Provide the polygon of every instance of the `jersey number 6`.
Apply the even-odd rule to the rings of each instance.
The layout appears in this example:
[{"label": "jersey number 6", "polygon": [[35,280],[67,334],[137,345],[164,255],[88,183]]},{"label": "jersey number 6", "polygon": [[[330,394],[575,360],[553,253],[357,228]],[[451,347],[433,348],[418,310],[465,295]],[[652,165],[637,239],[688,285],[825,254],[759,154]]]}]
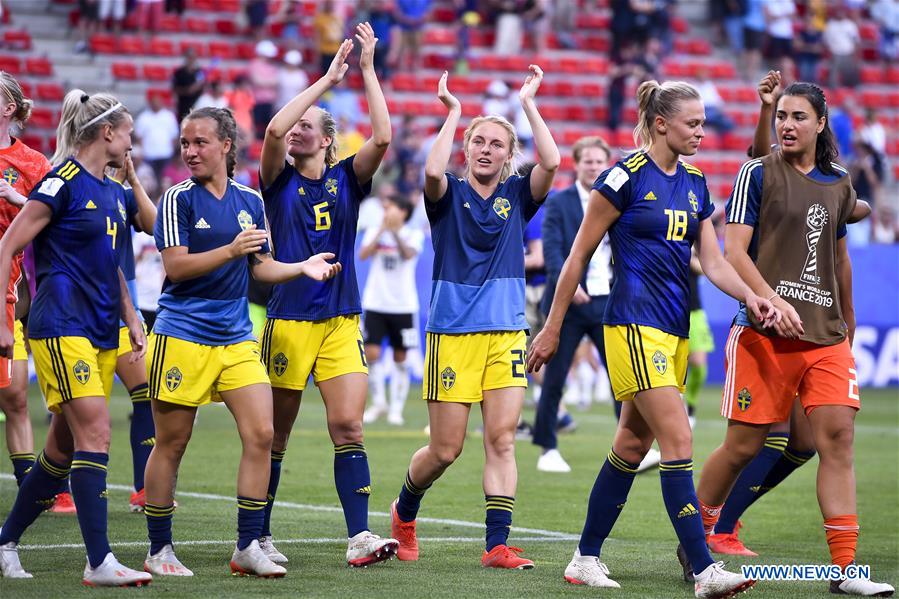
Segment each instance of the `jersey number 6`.
[{"label": "jersey number 6", "polygon": [[317,231],[329,230],[331,227],[331,218],[329,213],[327,210],[328,202],[322,202],[313,206],[313,209],[315,213],[316,224],[315,229]]}]

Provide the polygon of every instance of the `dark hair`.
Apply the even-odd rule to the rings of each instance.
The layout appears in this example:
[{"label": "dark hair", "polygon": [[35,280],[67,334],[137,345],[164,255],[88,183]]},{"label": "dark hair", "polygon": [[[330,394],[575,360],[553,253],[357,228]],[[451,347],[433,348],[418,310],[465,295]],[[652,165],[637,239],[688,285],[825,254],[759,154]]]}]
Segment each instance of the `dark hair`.
[{"label": "dark hair", "polygon": [[404,222],[409,222],[413,214],[414,207],[411,201],[405,196],[398,194],[391,194],[385,199],[395,205],[403,211],[405,212],[405,217]]},{"label": "dark hair", "polygon": [[206,118],[213,120],[217,124],[216,133],[219,140],[223,141],[227,139],[231,140],[231,146],[226,156],[227,177],[233,177],[237,161],[238,126],[230,109],[224,108],[204,107],[192,111],[184,117],[184,121]]},{"label": "dark hair", "polygon": [[825,117],[824,129],[817,135],[815,151],[815,164],[819,171],[825,174],[836,175],[837,173],[832,164],[837,159],[839,152],[835,137],[830,127],[827,106],[824,91],[818,86],[812,83],[804,82],[795,82],[787,87],[777,99],[777,105],[784,96],[794,96],[803,97],[810,103],[819,119]]}]

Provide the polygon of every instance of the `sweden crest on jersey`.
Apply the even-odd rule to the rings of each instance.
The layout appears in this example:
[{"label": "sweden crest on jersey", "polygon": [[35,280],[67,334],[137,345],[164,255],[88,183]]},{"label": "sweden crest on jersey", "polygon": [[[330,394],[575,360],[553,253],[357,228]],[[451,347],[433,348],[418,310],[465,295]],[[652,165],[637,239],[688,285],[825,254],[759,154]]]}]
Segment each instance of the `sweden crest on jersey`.
[{"label": "sweden crest on jersey", "polygon": [[508,219],[509,213],[511,210],[511,204],[508,199],[501,197],[497,197],[493,204],[493,210],[501,219],[506,220]]},{"label": "sweden crest on jersey", "polygon": [[749,408],[751,401],[751,394],[748,389],[745,387],[738,392],[737,399],[738,406],[741,411],[744,412]]},{"label": "sweden crest on jersey", "polygon": [[123,223],[127,223],[127,213],[125,207],[122,202],[121,200],[117,200],[117,203],[120,217],[121,217]]},{"label": "sweden crest on jersey", "polygon": [[12,186],[18,181],[19,177],[19,173],[16,169],[12,167],[8,167],[3,171],[2,176],[7,183]]},{"label": "sweden crest on jersey", "polygon": [[325,182],[325,189],[331,196],[336,197],[338,189],[337,188],[337,180],[334,178],[328,178]]},{"label": "sweden crest on jersey", "polygon": [[250,228],[254,224],[251,215],[245,210],[241,210],[238,215],[237,219],[240,226],[242,230],[246,230]]}]

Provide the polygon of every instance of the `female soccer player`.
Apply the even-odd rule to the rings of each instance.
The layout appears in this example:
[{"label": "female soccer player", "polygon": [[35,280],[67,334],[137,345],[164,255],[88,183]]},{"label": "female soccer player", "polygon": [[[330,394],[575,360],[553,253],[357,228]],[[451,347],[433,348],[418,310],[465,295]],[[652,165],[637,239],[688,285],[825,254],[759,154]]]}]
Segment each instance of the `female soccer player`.
[{"label": "female soccer player", "polygon": [[[855,326],[851,281],[851,266],[844,237],[856,198],[845,169],[834,163],[838,150],[828,122],[825,93],[813,83],[794,83],[785,89],[775,105],[775,129],[780,149],[764,157],[747,162],[741,169],[728,205],[725,244],[729,260],[754,291],[771,299],[785,317],[772,330],[741,308],[727,342],[727,372],[721,412],[729,421],[724,443],[711,454],[703,469],[697,493],[707,533],[713,529],[721,507],[739,473],[761,449],[771,424],[787,419],[797,393],[808,420],[819,457],[817,492],[832,561],[843,570],[855,560],[858,532],[853,455],[854,417],[861,404],[850,345]],[[831,592],[867,596],[890,596],[894,587],[864,579],[831,580]]]},{"label": "female soccer player", "polygon": [[[368,507],[371,485],[362,427],[367,387],[367,368],[359,326],[360,300],[354,265],[355,242],[359,205],[371,190],[371,181],[391,141],[391,128],[386,103],[372,63],[376,40],[368,23],[358,25],[356,38],[361,44],[360,62],[373,133],[356,154],[337,162],[336,126],[331,114],[313,105],[328,90],[342,80],[349,66],[345,62],[354,45],[351,40],[344,41],[325,75],[279,110],[266,129],[260,165],[261,185],[274,245],[282,259],[293,261],[320,251],[335,253],[343,265],[343,272],[327,283],[300,280],[273,288],[261,345],[273,389],[275,430],[271,459],[271,472],[262,546],[270,557],[280,562],[287,559],[272,545],[270,525],[271,511],[279,482],[281,464],[309,375],[313,375],[325,404],[329,434],[334,445],[334,476],[349,535],[346,561],[353,566],[364,566],[393,557],[398,543],[369,532]],[[288,154],[294,163],[284,160]]]},{"label": "female soccer player", "polygon": [[[19,83],[7,73],[0,71],[0,200],[0,237],[4,234],[24,204],[29,193],[52,167],[43,154],[30,148],[12,135],[15,129],[24,126],[30,116],[33,101],[25,97]],[[32,429],[27,407],[28,365],[21,322],[15,319],[15,310],[18,299],[18,286],[22,278],[22,256],[15,255],[10,268],[10,276],[6,291],[6,325],[15,331],[16,346],[12,358],[0,357],[0,409],[6,417],[5,429],[7,446],[16,480],[19,485],[35,460]]]},{"label": "female soccer player", "polygon": [[461,454],[472,404],[480,403],[484,422],[485,463],[483,481],[486,504],[486,547],[481,560],[484,567],[527,569],[535,567],[532,561],[519,556],[521,549],[507,545],[513,512],[517,482],[514,442],[526,388],[524,229],[545,199],[560,163],[560,153],[534,101],[543,76],[543,70],[533,64],[518,95],[534,134],[538,162],[527,176],[517,176],[514,161],[520,149],[514,127],[502,116],[475,117],[464,133],[463,147],[467,165],[464,179],[445,172],[452,152],[452,142],[462,111],[460,102],[448,91],[446,71],[439,81],[438,98],[449,112],[425,163],[425,196],[435,252],[433,275],[434,290],[429,313],[423,394],[428,403],[430,442],[414,454],[398,498],[391,506],[392,533],[400,542],[399,560],[418,560],[416,518],[424,493]]},{"label": "female soccer player", "polygon": [[[66,95],[58,128],[55,167],[38,186],[0,243],[0,280],[8,280],[12,257],[33,239],[38,285],[29,320],[29,336],[42,393],[53,415],[45,448],[21,485],[15,503],[0,532],[0,571],[7,577],[31,577],[20,565],[16,546],[22,534],[58,492],[59,481],[69,475],[88,557],[82,582],[91,586],[141,585],[151,582],[151,575],[122,566],[111,552],[107,536],[106,478],[110,432],[108,401],[115,367],[119,315],[127,323],[134,360],[144,357],[146,339],[121,275],[117,251],[125,224],[125,188],[105,176],[106,167],[121,167],[131,146],[132,118],[122,104],[109,94],[89,95],[77,88]],[[0,330],[0,354],[11,358],[14,334],[4,326]]]},{"label": "female soccer player", "polygon": [[255,279],[268,283],[284,282],[302,276],[324,281],[340,271],[340,265],[326,262],[333,254],[321,254],[291,265],[271,259],[261,195],[231,179],[236,161],[238,129],[230,110],[204,107],[190,112],[181,126],[181,157],[193,176],[165,191],[154,233],[167,275],[159,302],[159,312],[149,341],[151,349],[147,356],[149,388],[156,428],[156,442],[148,461],[145,476],[146,514],[150,545],[144,568],[157,575],[192,576],[174,554],[172,539],[173,492],[178,469],[192,431],[197,408],[218,393],[234,417],[242,443],[242,455],[237,480],[238,540],[229,565],[235,574],[280,578],[287,570],[269,560],[259,546],[268,480],[272,433],[272,409],[271,388],[252,333],[247,301],[248,267]]},{"label": "female soccer player", "polygon": [[728,294],[745,301],[758,319],[769,323],[778,316],[771,304],[751,291],[722,257],[710,218],[713,210],[703,173],[678,158],[695,154],[703,138],[704,109],[697,90],[686,83],[648,81],[638,88],[639,115],[635,136],[642,148],[602,174],[594,185],[582,225],[560,277],[546,325],[532,345],[528,368],[537,369],[556,352],[561,323],[589,260],[605,233],[609,232],[616,274],[603,322],[610,377],[616,400],[624,402],[613,446],[597,478],[589,500],[587,517],[579,545],[564,574],[569,583],[618,588],[599,559],[601,548],[623,507],[639,464],[655,438],[663,456],[660,464],[662,492],[668,515],[696,571],[696,597],[728,596],[752,585],[752,581],[724,570],[722,562],[714,563],[706,546],[692,479],[692,434],[679,392],[684,390],[689,332],[688,277],[691,247],[696,242],[702,267],[709,279]]}]

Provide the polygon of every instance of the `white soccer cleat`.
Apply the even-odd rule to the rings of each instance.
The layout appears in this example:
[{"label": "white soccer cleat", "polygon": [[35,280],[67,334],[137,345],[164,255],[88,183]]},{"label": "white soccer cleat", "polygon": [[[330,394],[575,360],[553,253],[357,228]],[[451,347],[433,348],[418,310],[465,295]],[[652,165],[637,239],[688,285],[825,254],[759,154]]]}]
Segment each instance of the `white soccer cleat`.
[{"label": "white soccer cleat", "polygon": [[537,463],[537,470],[542,472],[559,473],[567,473],[571,472],[571,468],[561,455],[557,449],[550,449],[540,456]]},{"label": "white soccer cleat", "polygon": [[384,407],[376,405],[372,405],[364,411],[363,418],[363,423],[369,424],[375,422],[383,416],[386,415],[387,409]]},{"label": "white soccer cleat", "polygon": [[394,413],[392,412],[387,414],[387,423],[391,425],[398,426],[403,426],[405,421],[402,414]]},{"label": "white soccer cleat", "polygon": [[661,460],[661,455],[659,451],[654,448],[650,448],[637,468],[637,473],[643,472],[658,466]]},{"label": "white soccer cleat", "polygon": [[232,575],[239,576],[253,576],[269,578],[279,577],[283,577],[287,572],[285,568],[271,561],[266,555],[261,548],[258,540],[254,539],[245,549],[240,550],[235,547],[230,563]]},{"label": "white soccer cleat", "polygon": [[755,584],[754,580],[746,578],[739,574],[733,573],[724,569],[724,563],[720,561],[711,564],[702,572],[694,574],[694,583],[695,597],[707,599],[718,599],[732,597],[750,588]]},{"label": "white soccer cleat", "polygon": [[279,564],[288,563],[288,558],[279,551],[275,546],[271,535],[270,535],[260,537],[259,542],[260,547],[265,555],[274,563]]},{"label": "white soccer cleat", "polygon": [[194,575],[192,571],[184,566],[175,555],[172,544],[166,544],[160,551],[153,555],[148,553],[144,563],[144,571],[153,575],[164,576],[190,577]]},{"label": "white soccer cleat", "polygon": [[835,580],[831,581],[830,588],[830,592],[834,594],[840,594],[862,596],[885,597],[891,597],[894,593],[894,586],[884,583],[879,583],[866,579],[846,579],[841,581]]},{"label": "white soccer cleat", "polygon": [[607,567],[604,563],[600,562],[598,557],[592,556],[582,556],[577,548],[573,558],[566,568],[564,574],[565,580],[571,584],[602,588],[620,588],[619,584],[608,577],[609,571]]},{"label": "white soccer cleat", "polygon": [[83,575],[83,585],[93,587],[114,587],[143,586],[151,583],[152,577],[151,573],[134,570],[119,563],[111,551],[106,556],[103,562],[95,568],[91,568],[88,560]]},{"label": "white soccer cleat", "polygon": [[382,561],[388,560],[395,556],[399,547],[399,542],[391,538],[383,538],[368,531],[363,531],[349,539],[346,555],[346,562],[353,567],[364,567]]},{"label": "white soccer cleat", "polygon": [[17,543],[12,541],[0,546],[0,574],[3,578],[28,579],[33,578],[33,575],[25,571],[20,562],[18,554]]}]

